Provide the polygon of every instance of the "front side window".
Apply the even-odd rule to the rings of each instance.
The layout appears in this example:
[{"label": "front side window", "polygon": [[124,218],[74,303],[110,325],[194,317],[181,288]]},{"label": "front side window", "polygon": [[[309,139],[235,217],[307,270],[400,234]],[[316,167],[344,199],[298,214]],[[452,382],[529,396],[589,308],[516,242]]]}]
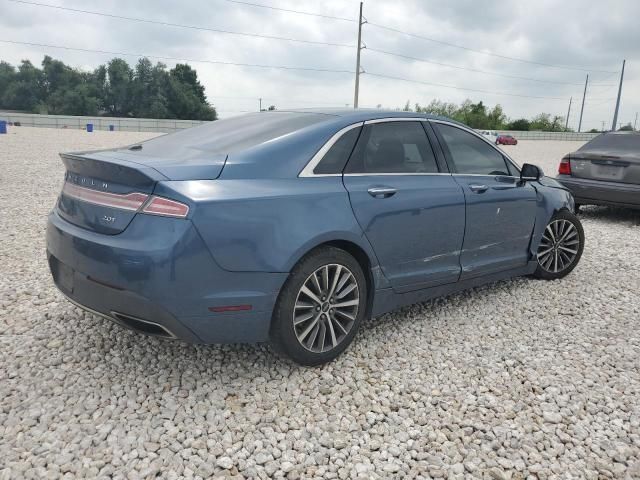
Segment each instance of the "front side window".
[{"label": "front side window", "polygon": [[449,151],[456,173],[463,174],[498,175],[510,176],[510,171],[504,158],[498,151],[481,139],[470,133],[459,128],[448,125],[433,123],[434,127],[439,131],[442,136]]},{"label": "front side window", "polygon": [[346,173],[369,173],[374,174],[397,173],[437,173],[438,169],[435,157],[427,136],[420,121],[396,121],[392,122],[374,123],[365,126],[347,167]]}]

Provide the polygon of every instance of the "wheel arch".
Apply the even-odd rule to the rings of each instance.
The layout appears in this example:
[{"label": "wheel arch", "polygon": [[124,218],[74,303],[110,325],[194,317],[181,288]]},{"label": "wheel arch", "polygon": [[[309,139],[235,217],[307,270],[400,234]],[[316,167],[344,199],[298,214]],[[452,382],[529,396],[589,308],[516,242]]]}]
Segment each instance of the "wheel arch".
[{"label": "wheel arch", "polygon": [[308,246],[304,251],[297,254],[295,260],[291,262],[291,269],[307,255],[313,251],[325,247],[333,247],[341,249],[351,255],[358,263],[362,269],[366,281],[367,291],[367,301],[366,318],[370,317],[372,310],[375,291],[382,284],[386,283],[373,251],[368,243],[364,245],[354,239],[344,236],[333,238],[319,240]]}]

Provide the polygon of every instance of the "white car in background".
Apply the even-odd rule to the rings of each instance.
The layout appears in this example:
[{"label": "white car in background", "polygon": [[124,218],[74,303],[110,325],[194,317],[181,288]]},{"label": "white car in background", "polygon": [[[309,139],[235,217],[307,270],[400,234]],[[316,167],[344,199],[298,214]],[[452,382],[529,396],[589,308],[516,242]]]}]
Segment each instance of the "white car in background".
[{"label": "white car in background", "polygon": [[491,142],[495,144],[497,140],[498,134],[496,131],[488,130],[480,130],[479,133]]}]

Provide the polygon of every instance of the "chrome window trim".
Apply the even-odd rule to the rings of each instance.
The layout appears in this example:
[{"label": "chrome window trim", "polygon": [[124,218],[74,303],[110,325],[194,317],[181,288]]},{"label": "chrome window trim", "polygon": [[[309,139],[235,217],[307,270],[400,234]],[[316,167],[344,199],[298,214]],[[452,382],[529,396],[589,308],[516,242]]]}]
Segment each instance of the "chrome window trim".
[{"label": "chrome window trim", "polygon": [[380,173],[377,172],[373,173],[346,173],[342,176],[349,177],[374,176],[442,176],[444,175],[451,176],[452,174],[448,172],[439,172],[435,173],[423,172],[411,172],[389,173]]},{"label": "chrome window trim", "polygon": [[316,174],[313,172],[316,167],[324,157],[329,150],[344,134],[353,129],[364,125],[363,120],[354,124],[349,125],[343,128],[334,134],[316,153],[298,175],[299,178],[316,177],[323,177],[342,176],[342,173],[322,174]]},{"label": "chrome window trim", "polygon": [[383,118],[367,120],[363,123],[366,125],[379,123],[398,122],[402,122],[411,121],[420,122],[428,120],[422,117],[387,117]]},{"label": "chrome window trim", "polygon": [[462,176],[469,177],[467,176],[478,177],[488,177],[493,178],[497,177],[506,178],[520,179],[520,177],[518,176],[506,175],[492,174],[494,175],[488,174],[472,174],[456,173],[451,174],[454,176]]},{"label": "chrome window trim", "polygon": [[[425,119],[425,121],[442,124],[454,127],[472,134],[481,139],[504,157],[508,161],[509,161],[516,170],[516,171],[520,172],[521,168],[510,156],[503,151],[497,147],[485,137],[474,130],[455,123],[437,119]],[[494,176],[496,175],[474,174],[466,174],[466,175],[489,176]],[[511,176],[507,176],[514,178],[521,178],[519,177]],[[463,173],[458,175],[464,175]]]},{"label": "chrome window trim", "polygon": [[316,153],[298,175],[299,178],[322,177],[359,176],[397,176],[418,175],[423,176],[436,175],[470,176],[493,177],[499,176],[503,177],[519,179],[519,176],[505,175],[471,174],[463,174],[447,172],[429,173],[352,173],[344,174],[340,173],[322,174],[315,174],[313,171],[321,161],[332,146],[346,133],[352,129],[366,125],[391,122],[406,122],[410,121],[419,122],[429,122],[442,124],[454,127],[469,133],[479,138],[505,158],[518,173],[522,168],[507,153],[498,148],[486,138],[474,130],[462,125],[444,120],[421,117],[384,117],[362,121],[346,126],[334,134]]}]

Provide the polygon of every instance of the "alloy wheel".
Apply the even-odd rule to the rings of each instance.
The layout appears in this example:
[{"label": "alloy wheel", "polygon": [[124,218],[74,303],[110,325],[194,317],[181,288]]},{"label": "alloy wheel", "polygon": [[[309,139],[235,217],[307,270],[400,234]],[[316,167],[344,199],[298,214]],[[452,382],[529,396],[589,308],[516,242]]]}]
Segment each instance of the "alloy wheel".
[{"label": "alloy wheel", "polygon": [[321,353],[329,351],[337,347],[347,336],[352,328],[357,317],[360,300],[358,284],[354,275],[346,266],[338,264],[328,264],[317,269],[305,280],[297,295],[293,313],[293,325],[296,336],[300,344],[306,349],[315,353]]},{"label": "alloy wheel", "polygon": [[577,229],[573,223],[564,219],[559,219],[551,222],[547,226],[543,235],[538,249],[537,256],[539,264],[545,271],[552,273],[558,273],[563,271],[572,265],[576,259],[580,248],[580,239]]}]

